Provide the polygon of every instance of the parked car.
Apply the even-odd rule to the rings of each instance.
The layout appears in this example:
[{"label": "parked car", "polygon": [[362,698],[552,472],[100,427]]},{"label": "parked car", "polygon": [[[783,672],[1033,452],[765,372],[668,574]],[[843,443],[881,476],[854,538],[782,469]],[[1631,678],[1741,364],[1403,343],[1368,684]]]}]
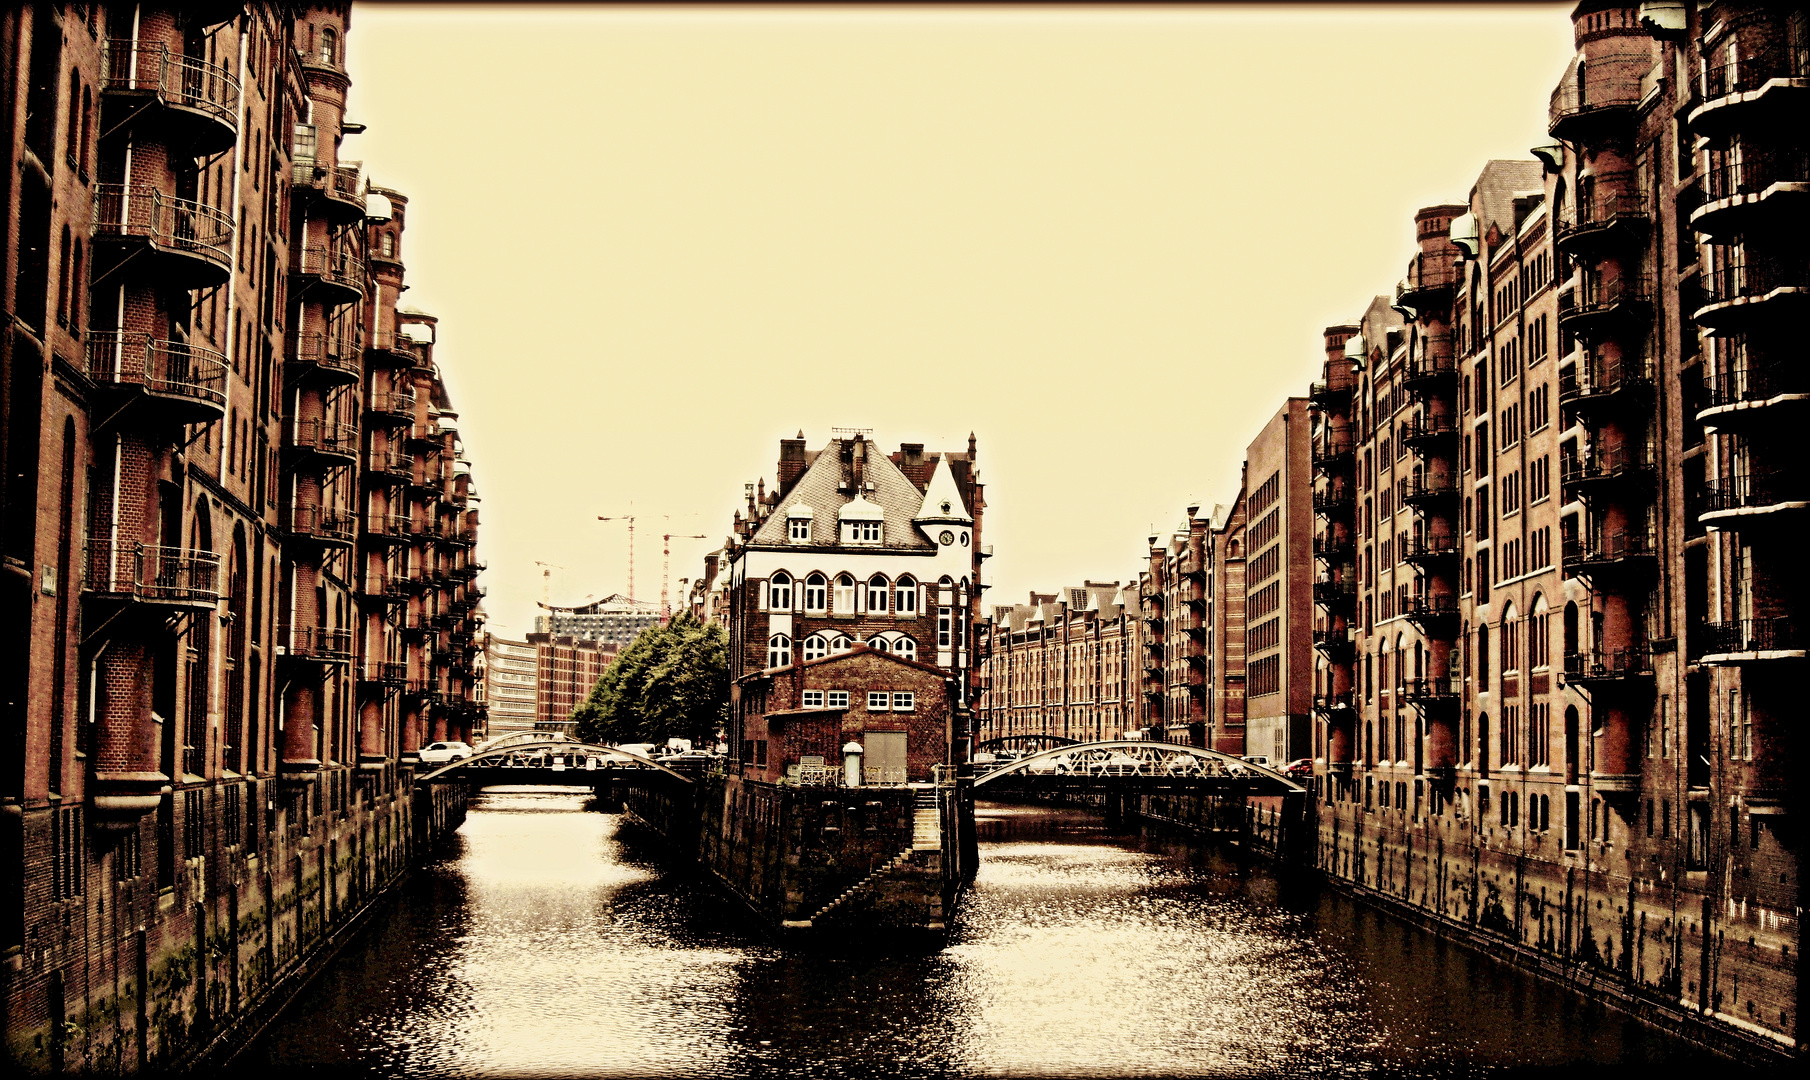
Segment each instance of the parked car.
[{"label": "parked car", "polygon": [[1272,768],[1270,761],[1267,756],[1257,755],[1247,755],[1242,758],[1242,760],[1253,765],[1265,768]]},{"label": "parked car", "polygon": [[1313,777],[1313,759],[1303,758],[1289,763],[1284,770],[1285,774],[1291,779],[1298,781],[1309,780]]},{"label": "parked car", "polygon": [[443,764],[466,759],[472,756],[473,748],[462,741],[448,741],[446,742],[434,742],[419,751],[419,761],[424,764]]}]

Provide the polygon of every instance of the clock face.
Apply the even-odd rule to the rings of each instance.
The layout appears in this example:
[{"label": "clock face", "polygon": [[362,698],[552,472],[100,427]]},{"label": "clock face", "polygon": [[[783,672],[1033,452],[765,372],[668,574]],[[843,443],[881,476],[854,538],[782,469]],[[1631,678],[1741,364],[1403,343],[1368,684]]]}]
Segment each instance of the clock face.
[{"label": "clock face", "polygon": [[941,544],[945,546],[950,545],[954,543],[954,536],[952,532],[948,530],[941,531],[939,539]]}]

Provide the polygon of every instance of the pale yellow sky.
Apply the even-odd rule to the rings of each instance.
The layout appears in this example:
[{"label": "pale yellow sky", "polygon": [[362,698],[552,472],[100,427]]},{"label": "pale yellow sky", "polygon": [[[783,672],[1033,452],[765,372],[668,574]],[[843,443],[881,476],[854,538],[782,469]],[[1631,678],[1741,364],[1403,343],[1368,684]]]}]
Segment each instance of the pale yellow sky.
[{"label": "pale yellow sky", "polygon": [[1022,602],[1028,590],[1135,575],[1151,525],[1171,529],[1187,504],[1229,501],[1245,445],[1268,416],[1319,373],[1321,328],[1351,319],[1402,275],[1417,206],[1463,199],[1487,158],[1522,157],[1543,138],[1548,98],[1572,51],[1568,3],[1513,6],[887,9],[492,7],[357,4],[350,29],[351,117],[370,125],[341,152],[410,197],[406,302],[440,316],[440,358],[483,502],[480,546],[492,630],[515,637],[530,629],[546,560],[556,603],[626,590],[626,534],[596,516],[637,511],[636,596],[658,599],[661,532],[706,534],[710,540],[673,540],[673,589],[725,535],[744,483],[773,473],[778,439],[801,429],[815,449],[835,426],[869,428],[888,450],[907,440],[955,450],[975,431],[988,499],[989,603]]}]

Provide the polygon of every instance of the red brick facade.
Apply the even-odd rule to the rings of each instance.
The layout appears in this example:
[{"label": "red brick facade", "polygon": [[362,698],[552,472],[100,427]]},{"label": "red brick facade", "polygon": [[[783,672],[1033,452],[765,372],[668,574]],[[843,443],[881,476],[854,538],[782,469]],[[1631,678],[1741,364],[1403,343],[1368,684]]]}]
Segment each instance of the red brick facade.
[{"label": "red brick facade", "polygon": [[930,782],[934,765],[946,762],[957,686],[947,671],[858,644],[846,652],[769,671],[742,682],[748,717],[741,756],[745,778],[775,783],[809,755],[838,770],[844,766],[842,748],[851,742],[874,746],[873,734],[894,732],[904,734],[904,774],[887,776],[871,757],[866,762],[865,783]]}]

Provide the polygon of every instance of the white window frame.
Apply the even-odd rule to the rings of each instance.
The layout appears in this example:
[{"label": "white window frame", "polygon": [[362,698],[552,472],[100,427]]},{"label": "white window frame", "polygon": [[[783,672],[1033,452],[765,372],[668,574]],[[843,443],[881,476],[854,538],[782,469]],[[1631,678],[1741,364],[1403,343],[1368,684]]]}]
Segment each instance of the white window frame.
[{"label": "white window frame", "polygon": [[800,647],[800,657],[804,662],[823,658],[829,654],[829,643],[821,633],[813,633],[804,639]]},{"label": "white window frame", "polygon": [[[846,573],[838,574],[831,584],[832,613],[846,615],[855,614],[855,601],[859,586],[851,575]],[[841,583],[847,581],[846,585]]]},{"label": "white window frame", "polygon": [[902,635],[891,640],[891,653],[907,660],[916,660],[916,644],[915,639]]},{"label": "white window frame", "polygon": [[872,712],[890,711],[890,693],[883,691],[868,691],[867,696],[867,710]]},{"label": "white window frame", "polygon": [[827,612],[828,590],[828,580],[820,572],[814,572],[805,578],[804,591],[804,609],[808,612]]},{"label": "white window frame", "polygon": [[803,542],[811,540],[810,533],[811,519],[803,517],[790,517],[788,521],[788,540],[792,542]]},{"label": "white window frame", "polygon": [[792,640],[787,634],[776,634],[769,637],[768,648],[768,668],[789,666],[791,662],[792,648]]},{"label": "white window frame", "polygon": [[826,694],[826,708],[848,708],[850,703],[850,692],[846,690],[828,690]]},{"label": "white window frame", "polygon": [[902,712],[908,712],[915,711],[915,693],[908,691],[902,692],[892,692],[891,697],[891,711]]},{"label": "white window frame", "polygon": [[891,589],[890,584],[883,575],[876,575],[866,583],[866,609],[869,614],[884,614],[890,609],[889,596]]},{"label": "white window frame", "polygon": [[914,579],[907,577],[894,584],[894,613],[902,617],[915,617],[917,613],[917,594],[918,586]]},{"label": "white window frame", "polygon": [[801,697],[801,707],[806,708],[825,708],[825,690],[803,690]]},{"label": "white window frame", "polygon": [[768,583],[769,609],[776,611],[791,611],[793,579],[782,571],[773,576]]}]

